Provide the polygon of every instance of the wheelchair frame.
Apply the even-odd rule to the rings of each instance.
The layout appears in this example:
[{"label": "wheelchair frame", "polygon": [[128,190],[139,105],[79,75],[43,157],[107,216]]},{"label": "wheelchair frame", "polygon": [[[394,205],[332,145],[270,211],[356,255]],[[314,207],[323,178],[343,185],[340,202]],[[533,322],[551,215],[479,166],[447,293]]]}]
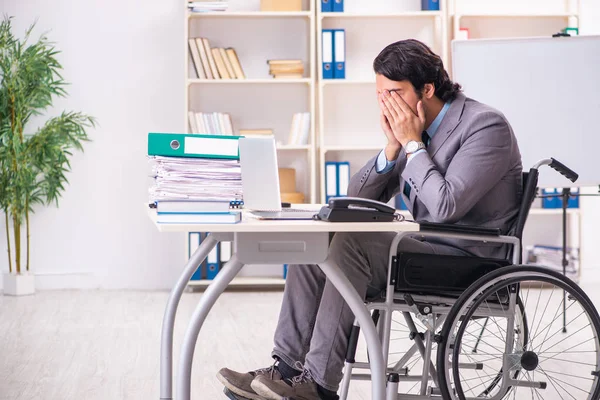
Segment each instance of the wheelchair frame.
[{"label": "wheelchair frame", "polygon": [[[443,324],[446,337],[451,335],[446,319],[454,313],[453,318],[469,315],[470,304],[464,301],[474,299],[480,288],[486,289],[507,276],[519,276],[519,272],[513,268],[521,262],[521,236],[537,187],[538,167],[548,165],[574,182],[578,179],[577,174],[555,159],[543,159],[533,166],[525,177],[528,183],[524,186],[522,203],[519,210],[516,232],[513,237],[496,233],[486,233],[436,231],[431,229],[417,233],[402,232],[397,234],[391,244],[389,252],[387,285],[383,299],[367,302],[367,308],[380,314],[376,326],[382,343],[384,362],[388,379],[385,400],[419,400],[442,396],[443,392],[438,381],[436,367],[431,359],[433,343],[445,342],[444,353],[438,348],[438,365],[440,359],[448,360],[450,345],[447,338],[435,333]],[[463,292],[460,298],[441,294],[412,294],[396,292],[395,285],[397,279],[394,264],[400,241],[407,236],[426,238],[439,238],[460,239],[478,242],[508,244],[511,248],[512,266],[504,267],[488,274],[496,281],[488,281],[485,275]],[[507,328],[506,335],[505,352],[502,358],[502,368],[497,376],[503,378],[499,393],[491,399],[503,398],[510,386],[544,388],[544,383],[519,381],[509,375],[516,368],[515,360],[522,354],[514,351],[515,331]],[[347,400],[351,380],[371,380],[371,373],[355,374],[352,369],[369,369],[369,363],[354,361],[360,328],[356,320],[350,338],[344,368],[343,379],[340,386],[340,400]],[[401,312],[411,333],[410,338],[415,342],[393,367],[388,367],[393,311]],[[497,308],[486,305],[489,312],[470,314],[476,317],[506,317],[509,325],[514,327],[516,310],[519,305],[522,323],[527,324],[524,306],[518,304],[518,287],[515,283],[508,294],[508,311],[501,301]],[[551,277],[572,289],[580,290],[576,284],[558,274],[547,273],[541,268],[528,268],[534,270],[522,275],[546,278]],[[423,360],[422,375],[409,376],[406,364],[418,351]],[[402,382],[420,382],[419,394],[398,394],[398,384]],[[597,336],[600,319],[593,305],[584,293],[585,311],[592,310]],[[483,363],[458,363],[461,369],[483,369]],[[412,314],[427,328],[422,337],[418,333]],[[600,365],[600,346],[596,340],[596,352],[597,366]],[[596,394],[600,390],[596,381],[592,389]],[[453,309],[458,301],[462,301],[460,310]],[[476,346],[486,328],[484,324]],[[527,325],[522,336],[527,338]],[[447,371],[442,378],[448,381]],[[435,386],[429,387],[430,378]],[[494,378],[494,385],[499,382]]]},{"label": "wheelchair frame", "polygon": [[[518,237],[510,236],[488,236],[429,231],[420,233],[402,232],[398,233],[393,240],[389,251],[388,274],[388,281],[385,298],[381,301],[369,302],[366,307],[370,310],[379,310],[381,314],[377,328],[382,342],[384,363],[387,367],[391,333],[392,315],[394,311],[401,311],[408,325],[412,332],[417,332],[411,312],[428,328],[423,340],[418,334],[414,339],[415,343],[393,368],[386,368],[386,373],[395,373],[399,375],[399,381],[421,381],[420,395],[397,394],[397,385],[388,385],[387,400],[417,400],[428,399],[435,395],[440,396],[439,388],[428,389],[429,377],[437,387],[438,382],[436,369],[431,359],[435,331],[441,326],[457,299],[453,297],[447,297],[435,295],[411,295],[414,304],[408,304],[403,293],[394,292],[393,260],[396,256],[399,242],[406,236],[425,238],[441,238],[458,239],[508,244],[513,246],[512,257],[513,265],[519,264],[521,249],[521,243]],[[351,340],[349,352],[351,356],[346,358],[340,392],[340,400],[347,399],[351,380],[370,380],[371,374],[352,374],[353,368],[369,369],[369,363],[358,363],[353,360],[358,338],[357,334]],[[412,376],[407,376],[408,370],[403,366],[418,350],[424,360],[430,360],[423,363],[422,375]],[[423,315],[415,303],[440,304],[444,305],[431,306],[431,310],[422,310],[429,315]],[[477,368],[477,366],[468,366],[463,367]],[[359,327],[356,320],[354,326]],[[439,320],[436,315],[442,316]]]}]

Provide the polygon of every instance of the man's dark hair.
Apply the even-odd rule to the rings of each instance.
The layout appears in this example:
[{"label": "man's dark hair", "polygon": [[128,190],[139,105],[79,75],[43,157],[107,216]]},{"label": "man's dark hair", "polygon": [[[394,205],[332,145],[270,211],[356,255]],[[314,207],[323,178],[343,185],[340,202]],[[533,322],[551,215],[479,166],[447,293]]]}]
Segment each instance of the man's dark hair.
[{"label": "man's dark hair", "polygon": [[461,86],[450,79],[448,74],[444,68],[441,58],[433,52],[428,46],[414,39],[409,39],[396,42],[389,45],[381,51],[374,61],[373,66],[375,73],[380,74],[393,81],[400,81],[407,80],[413,85],[419,96],[425,84],[430,83],[434,84],[435,88],[435,95],[445,102],[449,100],[454,99],[461,90]]}]

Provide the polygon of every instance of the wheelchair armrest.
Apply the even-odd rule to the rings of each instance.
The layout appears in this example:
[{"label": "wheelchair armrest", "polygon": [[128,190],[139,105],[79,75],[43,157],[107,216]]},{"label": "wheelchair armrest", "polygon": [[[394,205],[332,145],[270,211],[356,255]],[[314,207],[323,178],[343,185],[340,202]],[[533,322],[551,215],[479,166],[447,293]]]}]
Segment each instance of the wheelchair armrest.
[{"label": "wheelchair armrest", "polygon": [[469,234],[481,236],[493,236],[497,237],[502,234],[501,229],[497,228],[487,228],[476,226],[461,225],[453,224],[449,224],[426,222],[420,222],[420,231],[426,231],[445,232],[454,233]]}]

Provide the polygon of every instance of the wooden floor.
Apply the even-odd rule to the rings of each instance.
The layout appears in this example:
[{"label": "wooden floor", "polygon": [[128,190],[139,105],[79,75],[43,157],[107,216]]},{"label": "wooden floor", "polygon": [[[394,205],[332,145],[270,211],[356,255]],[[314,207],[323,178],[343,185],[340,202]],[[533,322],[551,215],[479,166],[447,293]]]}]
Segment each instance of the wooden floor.
[{"label": "wooden floor", "polygon": [[[101,291],[54,291],[38,293],[34,296],[18,298],[0,296],[0,400],[34,399],[49,400],[76,400],[159,399],[159,349],[161,320],[168,294],[163,292]],[[269,365],[272,340],[282,297],[282,292],[250,293],[231,292],[223,295],[208,318],[196,348],[192,385],[192,399],[224,399],[221,386],[214,376],[218,369],[225,366],[243,371]],[[175,337],[175,367],[185,326],[202,293],[185,293],[177,317]],[[364,383],[352,383],[351,399],[370,399],[370,384]],[[596,292],[587,287],[587,292],[597,297]]]}]

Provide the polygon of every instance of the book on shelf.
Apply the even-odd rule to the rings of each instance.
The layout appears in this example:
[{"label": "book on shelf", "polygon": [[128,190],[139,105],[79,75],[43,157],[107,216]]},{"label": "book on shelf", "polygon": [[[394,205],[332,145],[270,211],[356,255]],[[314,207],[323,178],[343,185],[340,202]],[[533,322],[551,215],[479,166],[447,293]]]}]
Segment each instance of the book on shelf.
[{"label": "book on shelf", "polygon": [[288,145],[307,145],[309,136],[310,128],[310,112],[304,112],[302,113],[295,113],[293,116],[289,134],[288,139]]},{"label": "book on shelf", "polygon": [[196,75],[200,79],[246,79],[243,70],[236,53],[233,48],[228,48],[210,47],[210,42],[207,38],[201,37],[188,39],[191,57]]},{"label": "book on shelf", "polygon": [[188,118],[190,133],[220,135],[234,135],[234,130],[230,114],[226,113],[221,113],[215,112],[211,113],[207,113],[188,111]]},{"label": "book on shelf", "polygon": [[228,9],[228,1],[188,1],[188,8],[192,13],[201,12],[225,11]]},{"label": "book on shelf", "polygon": [[304,68],[302,60],[268,60],[267,62],[269,66],[269,72],[274,78],[285,79],[299,79],[303,77],[304,72]]},{"label": "book on shelf", "polygon": [[237,79],[245,79],[246,77],[244,73],[236,52],[235,49],[231,48],[226,48],[225,50],[231,63]]}]

